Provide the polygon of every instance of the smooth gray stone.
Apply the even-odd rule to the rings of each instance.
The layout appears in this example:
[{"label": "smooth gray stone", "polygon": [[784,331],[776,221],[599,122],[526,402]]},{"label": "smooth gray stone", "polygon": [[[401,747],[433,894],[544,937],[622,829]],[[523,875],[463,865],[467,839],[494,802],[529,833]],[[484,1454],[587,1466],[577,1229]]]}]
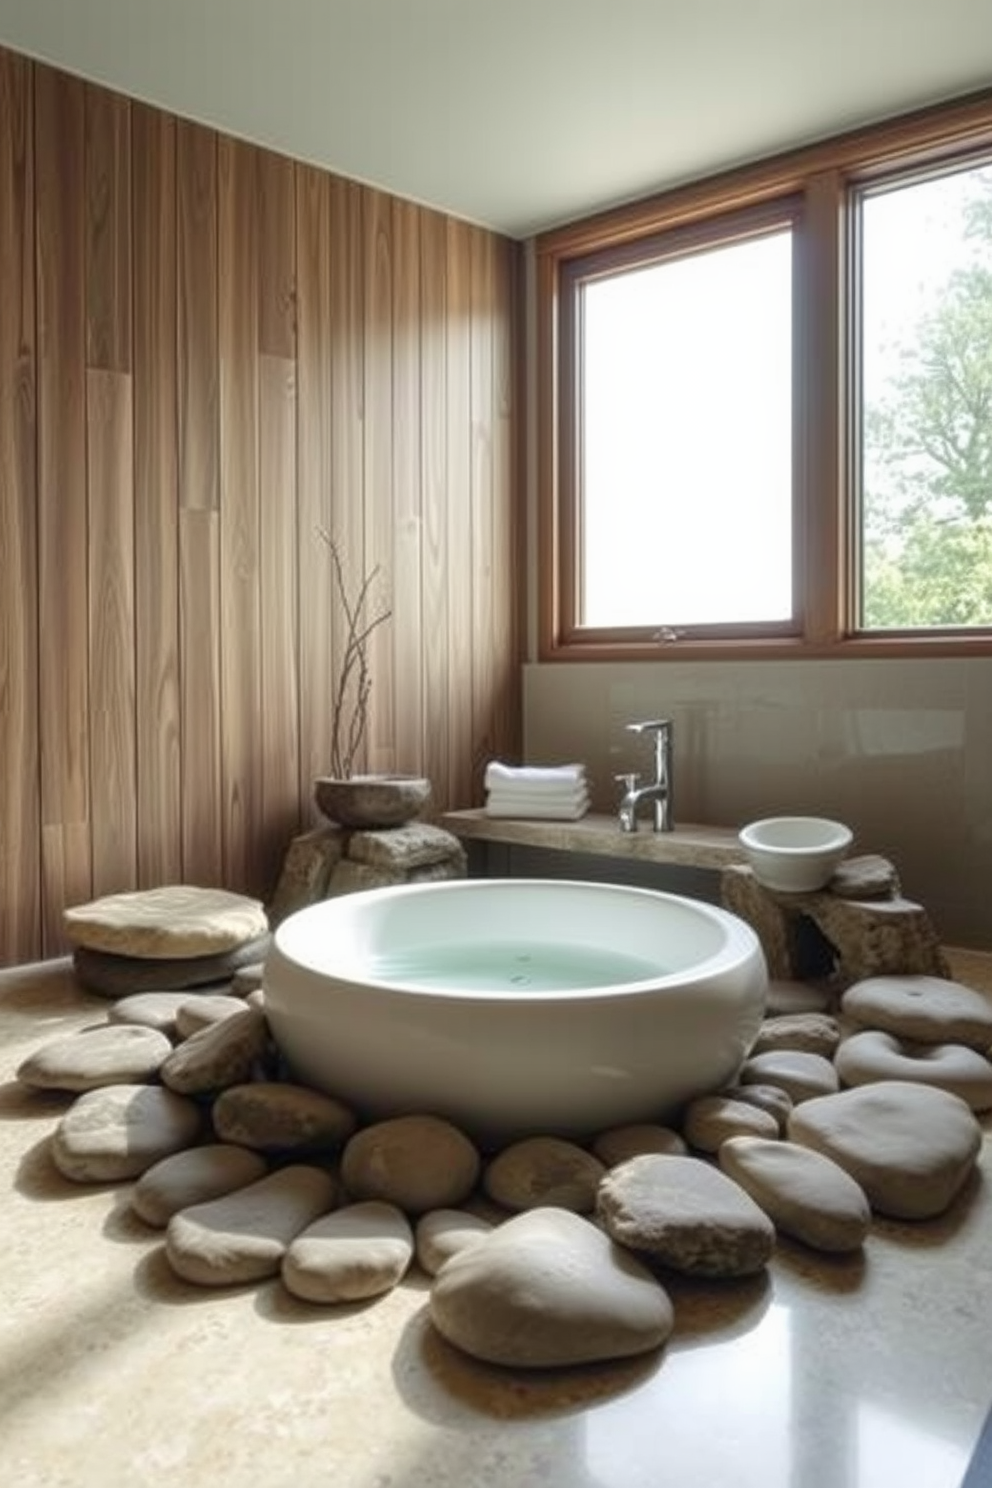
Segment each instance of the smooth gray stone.
[{"label": "smooth gray stone", "polygon": [[626,1160],[631,1157],[648,1153],[665,1153],[671,1155],[683,1155],[687,1152],[686,1144],[681,1134],[669,1127],[651,1123],[637,1123],[611,1129],[598,1135],[592,1143],[593,1154],[608,1168]]},{"label": "smooth gray stone", "polygon": [[348,1205],[318,1219],[294,1238],[282,1262],[282,1279],[289,1292],[303,1300],[327,1304],[358,1301],[381,1295],[396,1286],[409,1268],[414,1254],[414,1236],[405,1214],[394,1205],[374,1200]]},{"label": "smooth gray stone", "polygon": [[683,1133],[689,1146],[698,1151],[714,1155],[726,1140],[735,1136],[747,1135],[777,1139],[780,1127],[775,1116],[755,1105],[721,1095],[698,1097],[689,1103],[683,1115]]},{"label": "smooth gray stone", "polygon": [[763,1269],[774,1249],[775,1231],[771,1221],[739,1186],[707,1162],[693,1157],[647,1155],[634,1158],[610,1171],[599,1187],[597,1217],[613,1240],[675,1271],[702,1276],[744,1276]]},{"label": "smooth gray stone", "polygon": [[266,1153],[336,1152],[355,1131],[356,1119],[352,1111],[335,1098],[287,1082],[257,1081],[232,1086],[221,1093],[213,1104],[212,1115],[215,1132],[224,1140]]},{"label": "smooth gray stone", "polygon": [[258,900],[228,890],[180,884],[112,894],[64,910],[63,922],[66,935],[71,944],[106,953],[151,959],[175,959],[226,953],[265,934],[269,927],[263,904]]},{"label": "smooth gray stone", "polygon": [[752,1197],[779,1230],[815,1249],[830,1253],[845,1253],[862,1247],[871,1223],[871,1211],[863,1190],[841,1167],[820,1152],[790,1142],[743,1136],[732,1138],[721,1146],[718,1159],[721,1168]]},{"label": "smooth gray stone", "polygon": [[793,1111],[788,1126],[789,1139],[831,1157],[863,1188],[873,1211],[899,1219],[928,1219],[946,1210],[969,1177],[982,1144],[982,1129],[966,1104],[953,1094],[926,1086],[902,1081],[884,1081],[804,1102]]},{"label": "smooth gray stone", "polygon": [[416,1224],[415,1235],[416,1258],[421,1268],[429,1275],[434,1276],[448,1260],[468,1247],[477,1243],[494,1229],[493,1223],[481,1216],[464,1210],[450,1209],[437,1209],[422,1215]]},{"label": "smooth gray stone", "polygon": [[225,1286],[260,1280],[278,1273],[286,1250],[296,1235],[333,1207],[336,1195],[335,1179],[326,1171],[307,1165],[290,1165],[218,1199],[185,1208],[172,1216],[166,1229],[166,1254],[172,1268],[185,1280],[207,1286]]},{"label": "smooth gray stone", "polygon": [[935,975],[874,976],[855,983],[845,992],[841,1005],[843,1012],[861,1026],[881,1030],[918,1043],[962,1043],[984,1053],[992,1044],[992,1000],[962,984]]},{"label": "smooth gray stone", "polygon": [[784,1133],[789,1114],[793,1108],[793,1101],[786,1091],[777,1086],[758,1084],[727,1087],[718,1093],[724,1097],[752,1105],[774,1117],[780,1134]]},{"label": "smooth gray stone", "polygon": [[468,1197],[476,1183],[481,1165],[478,1152],[466,1135],[446,1120],[428,1115],[411,1115],[387,1119],[359,1130],[348,1141],[341,1159],[341,1179],[352,1200],[379,1199],[395,1204],[412,1216],[432,1209],[458,1206]]},{"label": "smooth gray stone", "polygon": [[747,1059],[738,1076],[740,1084],[756,1084],[777,1086],[786,1092],[794,1104],[837,1091],[839,1087],[839,1078],[832,1062],[820,1055],[792,1050],[773,1050]]},{"label": "smooth gray stone", "polygon": [[161,1159],[195,1143],[200,1133],[203,1115],[195,1102],[153,1084],[123,1084],[90,1091],[80,1095],[61,1119],[52,1136],[51,1151],[56,1167],[65,1177],[78,1182],[113,1182],[137,1177]]},{"label": "smooth gray stone", "polygon": [[131,1194],[131,1207],[146,1224],[163,1229],[175,1213],[185,1208],[215,1199],[255,1182],[267,1173],[265,1158],[240,1147],[220,1142],[191,1148],[162,1159],[144,1172],[138,1180]]},{"label": "smooth gray stone", "polygon": [[818,1054],[828,1059],[832,1058],[840,1042],[841,1030],[835,1018],[821,1013],[794,1013],[768,1017],[763,1021],[750,1052],[751,1056],[775,1050],[794,1050]]},{"label": "smooth gray stone", "polygon": [[265,964],[264,959],[238,968],[232,977],[231,990],[234,996],[245,998],[254,991],[262,987],[264,978]]},{"label": "smooth gray stone", "polygon": [[188,990],[139,993],[121,998],[109,1005],[107,1012],[107,1022],[114,1024],[129,1024],[156,1029],[171,1039],[177,1037],[176,1017],[179,1007],[190,1000],[192,993]]},{"label": "smooth gray stone", "polygon": [[163,1033],[149,1028],[120,1025],[83,1030],[47,1043],[27,1057],[17,1069],[16,1078],[22,1083],[35,1088],[82,1092],[105,1086],[153,1081],[166,1056],[171,1052],[171,1043]]},{"label": "smooth gray stone", "polygon": [[518,1214],[448,1261],[435,1277],[430,1296],[430,1314],[435,1327],[451,1343],[479,1360],[516,1368],[541,1368],[576,1365],[633,1356],[660,1348],[670,1336],[675,1318],[668,1295],[645,1267],[587,1220],[559,1208],[541,1208]]},{"label": "smooth gray stone", "polygon": [[483,1177],[483,1189],[493,1201],[513,1211],[553,1206],[579,1213],[591,1213],[594,1207],[598,1185],[607,1169],[595,1156],[573,1143],[557,1137],[532,1137],[513,1143],[505,1148],[486,1167]]},{"label": "smooth gray stone", "polygon": [[879,1030],[865,1030],[849,1037],[838,1051],[835,1062],[842,1083],[848,1086],[859,1086],[883,1080],[907,1080],[946,1090],[962,1099],[975,1111],[992,1110],[992,1063],[974,1049],[962,1044],[918,1044]]},{"label": "smooth gray stone", "polygon": [[234,1016],[203,1029],[175,1047],[160,1068],[160,1078],[169,1088],[185,1095],[205,1095],[245,1082],[251,1077],[255,1067],[266,1055],[268,1044],[268,1026],[263,1013],[242,1004]]},{"label": "smooth gray stone", "polygon": [[245,1002],[240,998],[227,994],[207,994],[201,993],[186,996],[176,1012],[176,1031],[179,1039],[184,1040],[209,1027],[244,1010]]},{"label": "smooth gray stone", "polygon": [[77,947],[73,953],[73,966],[76,977],[84,988],[100,995],[115,999],[143,992],[192,989],[230,982],[231,977],[240,967],[264,960],[272,938],[267,934],[223,954],[177,959],[149,959],[114,954]]}]

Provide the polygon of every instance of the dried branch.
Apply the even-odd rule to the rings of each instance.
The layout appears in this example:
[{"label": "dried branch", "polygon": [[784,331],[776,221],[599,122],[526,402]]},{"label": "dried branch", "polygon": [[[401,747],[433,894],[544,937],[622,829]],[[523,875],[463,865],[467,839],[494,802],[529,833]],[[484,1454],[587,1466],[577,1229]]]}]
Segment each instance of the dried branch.
[{"label": "dried branch", "polygon": [[364,577],[354,600],[350,598],[337,541],[325,529],[316,529],[330,551],[335,590],[346,622],[344,650],[332,700],[331,768],[333,776],[343,779],[349,778],[367,727],[369,700],[372,686],[368,658],[368,642],[373,632],[391,617],[391,608],[367,615],[373,587],[381,569],[378,564]]}]

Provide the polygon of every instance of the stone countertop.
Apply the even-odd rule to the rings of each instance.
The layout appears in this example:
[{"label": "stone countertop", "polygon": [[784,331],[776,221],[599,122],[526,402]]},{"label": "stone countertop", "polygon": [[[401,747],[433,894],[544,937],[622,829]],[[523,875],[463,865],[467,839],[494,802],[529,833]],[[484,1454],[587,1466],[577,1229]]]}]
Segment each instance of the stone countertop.
[{"label": "stone countertop", "polygon": [[677,824],[673,832],[655,833],[649,822],[641,821],[635,833],[622,833],[615,815],[591,813],[576,821],[565,822],[535,819],[490,817],[482,808],[447,813],[440,817],[438,824],[460,838],[522,845],[685,866],[719,869],[731,863],[744,863],[745,857],[733,829],[703,825]]},{"label": "stone countertop", "polygon": [[19,1060],[49,1037],[103,1020],[107,1004],[79,992],[64,962],[0,973],[0,1266],[0,1455],[4,1481],[20,1488],[159,1488],[481,1488],[781,1488],[958,1488],[992,1395],[992,1158],[986,1141],[982,1175],[941,1220],[919,1226],[876,1221],[862,1258],[824,1259],[783,1240],[765,1277],[721,1284],[672,1284],[677,1330],[664,1352],[634,1362],[530,1375],[493,1369],[464,1358],[439,1339],[425,1319],[426,1280],[415,1275],[385,1300],[328,1310],[295,1301],[278,1282],[212,1292],[179,1282],[165,1262],[160,1235],[141,1224],[127,1208],[129,1185],[77,1186],[59,1177],[48,1156],[48,1137],[68,1099],[26,1091],[12,1080]]}]

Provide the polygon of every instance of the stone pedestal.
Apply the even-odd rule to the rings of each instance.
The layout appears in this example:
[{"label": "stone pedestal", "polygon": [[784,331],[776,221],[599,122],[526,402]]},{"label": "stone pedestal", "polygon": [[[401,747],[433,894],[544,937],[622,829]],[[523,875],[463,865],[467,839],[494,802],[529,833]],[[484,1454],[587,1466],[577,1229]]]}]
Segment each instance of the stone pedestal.
[{"label": "stone pedestal", "polygon": [[[763,888],[746,865],[730,865],[721,872],[721,893],[723,905],[751,925],[761,940],[772,979],[799,979],[812,975],[834,975],[847,983],[878,975],[919,974],[947,977],[951,973],[926,910],[902,896],[892,867],[877,857],[865,861],[863,874],[856,858],[844,866],[844,871],[823,892],[789,893]],[[852,897],[870,883],[879,897]],[[816,956],[830,964],[810,965]]]}]

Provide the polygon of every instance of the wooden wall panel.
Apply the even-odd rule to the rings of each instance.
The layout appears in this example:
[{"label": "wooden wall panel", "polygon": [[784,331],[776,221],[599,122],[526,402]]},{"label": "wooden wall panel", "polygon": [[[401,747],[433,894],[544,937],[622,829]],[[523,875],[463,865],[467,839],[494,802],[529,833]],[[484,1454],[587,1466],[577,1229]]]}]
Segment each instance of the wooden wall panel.
[{"label": "wooden wall panel", "polygon": [[312,777],[330,770],[331,715],[344,629],[324,531],[336,541],[353,598],[373,566],[382,569],[370,603],[392,606],[392,620],[374,635],[371,734],[354,767],[418,771],[431,776],[437,810],[474,804],[487,751],[517,758],[520,738],[514,359],[513,246],[469,226],[109,94],[0,50],[0,727],[5,774],[0,810],[0,963],[62,951],[61,910],[95,892],[180,879],[264,894],[273,886],[286,841],[311,814]]},{"label": "wooden wall panel", "polygon": [[178,556],[176,172],[175,123],[169,116],[137,104],[132,108],[133,222],[133,349],[136,756],[138,882],[141,887],[182,881],[181,729],[179,651],[179,579]]},{"label": "wooden wall panel", "polygon": [[42,951],[61,947],[61,908],[91,897],[90,748],[88,650],[86,429],[84,388],[86,333],[85,296],[85,90],[81,82],[40,67],[35,69],[36,243],[39,575],[38,580],[39,629],[43,651],[39,672],[40,760],[44,921]]},{"label": "wooden wall panel", "polygon": [[0,965],[37,957],[41,943],[41,899],[38,707],[39,667],[38,632],[35,383],[35,227],[32,74],[28,63],[0,50],[0,392],[0,769]]}]

